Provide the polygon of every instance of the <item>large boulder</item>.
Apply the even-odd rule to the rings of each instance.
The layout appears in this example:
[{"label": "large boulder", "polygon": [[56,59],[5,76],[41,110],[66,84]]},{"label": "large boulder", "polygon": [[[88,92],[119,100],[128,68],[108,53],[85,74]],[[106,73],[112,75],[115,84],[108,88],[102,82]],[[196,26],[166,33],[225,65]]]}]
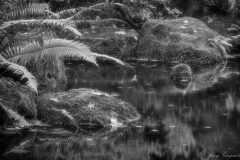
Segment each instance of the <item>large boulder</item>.
[{"label": "large boulder", "polygon": [[141,31],[138,43],[136,49],[136,54],[138,58],[144,58],[155,59],[159,60],[163,62],[175,62],[188,64],[192,68],[201,66],[205,65],[211,65],[221,61],[222,58],[225,58],[226,52],[220,47],[221,43],[219,40],[219,34],[208,27],[201,21],[197,19],[188,17],[184,17],[184,18],[168,20],[150,20],[145,23]]},{"label": "large boulder", "polygon": [[68,127],[74,126],[83,127],[89,127],[98,128],[111,126],[115,127],[124,125],[137,120],[141,117],[134,107],[127,103],[101,92],[95,90],[87,89],[76,89],[66,92],[62,92],[45,94],[39,97],[38,98],[37,103],[38,119],[51,125],[61,126]]}]

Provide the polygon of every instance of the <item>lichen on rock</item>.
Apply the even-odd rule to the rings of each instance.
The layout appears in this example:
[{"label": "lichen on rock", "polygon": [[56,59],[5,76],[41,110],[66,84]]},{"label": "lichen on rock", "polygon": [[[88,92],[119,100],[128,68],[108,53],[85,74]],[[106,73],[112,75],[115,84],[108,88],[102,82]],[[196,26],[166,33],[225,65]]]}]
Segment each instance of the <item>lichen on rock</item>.
[{"label": "lichen on rock", "polygon": [[105,93],[99,91],[88,89],[76,89],[66,92],[62,92],[45,94],[40,96],[37,101],[38,119],[51,125],[61,126],[68,127],[74,126],[81,127],[88,127],[95,128],[110,127],[113,125],[112,122],[117,122],[117,124],[121,124],[125,125],[131,122],[138,120],[141,117],[134,107],[127,103],[113,97],[112,97]]}]

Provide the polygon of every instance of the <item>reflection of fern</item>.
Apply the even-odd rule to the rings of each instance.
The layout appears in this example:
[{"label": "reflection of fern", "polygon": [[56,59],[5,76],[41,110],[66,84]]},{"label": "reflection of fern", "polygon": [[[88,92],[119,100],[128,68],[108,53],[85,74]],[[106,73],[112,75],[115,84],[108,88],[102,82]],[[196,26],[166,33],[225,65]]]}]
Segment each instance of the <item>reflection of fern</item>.
[{"label": "reflection of fern", "polygon": [[230,28],[226,29],[230,32],[233,32],[239,34],[235,36],[231,36],[228,38],[230,38],[229,42],[232,44],[236,45],[240,45],[240,26],[233,24],[232,24]]},{"label": "reflection of fern", "polygon": [[230,53],[230,49],[232,46],[232,44],[228,42],[232,39],[220,36],[218,37],[217,37],[213,39],[211,39],[209,40],[210,44],[211,44],[219,49],[219,51],[223,52],[222,53],[223,58],[224,57],[226,56],[229,51]]}]

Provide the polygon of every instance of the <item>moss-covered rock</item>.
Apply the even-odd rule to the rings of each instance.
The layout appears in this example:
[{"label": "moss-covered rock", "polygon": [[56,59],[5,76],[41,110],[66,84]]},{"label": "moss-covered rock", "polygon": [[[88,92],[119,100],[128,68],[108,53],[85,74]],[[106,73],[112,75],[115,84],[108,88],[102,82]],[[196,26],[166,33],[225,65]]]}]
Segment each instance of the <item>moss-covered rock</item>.
[{"label": "moss-covered rock", "polygon": [[216,39],[220,36],[218,33],[212,30],[208,27],[200,20],[188,17],[178,19],[170,20],[150,20],[145,23],[142,29],[136,49],[136,53],[137,57],[142,58],[157,59],[163,62],[175,62],[188,64],[192,68],[205,65],[210,65],[215,64],[219,62],[224,58],[225,58],[226,54],[218,45],[211,43],[211,40]]},{"label": "moss-covered rock", "polygon": [[127,103],[112,97],[104,93],[95,90],[87,89],[76,89],[66,92],[62,92],[45,94],[39,97],[38,98],[37,103],[38,119],[51,125],[65,126],[91,127],[96,127],[119,126],[125,125],[140,118],[140,116],[134,107]]},{"label": "moss-covered rock", "polygon": [[25,128],[27,128],[33,125],[36,121],[37,114],[35,100],[36,96],[32,91],[31,89],[18,83],[15,83],[12,79],[8,78],[1,78],[0,81],[0,135],[3,134],[9,135],[16,134],[21,130]]},{"label": "moss-covered rock", "polygon": [[65,67],[63,61],[58,59],[51,60],[47,60],[43,59],[44,60],[40,60],[32,65],[33,66],[28,66],[28,70],[35,76],[39,85],[38,86],[38,90],[40,94],[53,92],[64,91],[67,83],[67,79],[65,73]]},{"label": "moss-covered rock", "polygon": [[114,57],[123,59],[125,58],[134,57],[134,50],[136,46],[138,38],[138,34],[136,31],[127,29],[119,29],[109,26],[102,27],[98,26],[88,29],[80,30],[83,34],[83,36],[82,41],[89,46],[92,51],[97,53],[109,55]]},{"label": "moss-covered rock", "polygon": [[26,118],[27,118],[31,119],[36,118],[36,105],[34,101],[34,100],[36,97],[32,91],[27,87],[20,84],[14,82],[9,78],[1,78],[0,81],[0,102],[9,109],[10,109],[15,112]]}]

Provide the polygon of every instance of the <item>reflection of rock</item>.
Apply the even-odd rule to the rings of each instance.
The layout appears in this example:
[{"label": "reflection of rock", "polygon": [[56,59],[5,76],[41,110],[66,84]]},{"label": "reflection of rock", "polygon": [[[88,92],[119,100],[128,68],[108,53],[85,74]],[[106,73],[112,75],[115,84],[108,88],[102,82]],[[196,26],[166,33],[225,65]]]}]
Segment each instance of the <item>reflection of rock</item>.
[{"label": "reflection of rock", "polygon": [[189,65],[193,70],[200,67],[214,64],[221,61],[221,58],[225,58],[225,54],[222,50],[215,46],[210,44],[209,40],[216,38],[220,35],[216,32],[212,30],[208,27],[200,20],[188,17],[183,17],[185,18],[166,20],[150,20],[145,23],[141,31],[140,37],[137,45],[136,52],[137,57],[141,58],[145,58],[156,59],[165,62],[171,62],[176,61],[180,63],[184,63]]},{"label": "reflection of rock", "polygon": [[69,82],[74,79],[77,79],[81,81],[82,79],[89,78],[88,80],[90,81],[95,78],[100,79],[116,80],[123,79],[129,79],[133,78],[135,74],[135,70],[133,68],[120,66],[109,65],[107,64],[112,62],[102,61],[100,62],[99,63],[99,67],[82,64],[78,64],[68,65],[67,63],[67,67],[69,68],[66,72],[67,76],[69,76]]},{"label": "reflection of rock", "polygon": [[170,74],[170,78],[175,86],[179,89],[186,89],[189,85],[190,81],[191,83],[192,77],[192,73],[191,69],[188,65],[184,64],[180,64],[178,65],[173,68],[171,73]]},{"label": "reflection of rock", "polygon": [[52,92],[63,91],[64,90],[67,83],[67,81],[65,73],[65,69],[64,65],[62,61],[58,59],[54,59],[56,60],[51,60],[45,61],[47,60],[41,60],[34,64],[33,66],[29,66],[28,69],[36,78],[38,82],[39,86],[38,87],[39,93],[47,93]]},{"label": "reflection of rock", "polygon": [[74,90],[71,90],[67,92],[52,93],[43,95],[38,98],[37,106],[38,114],[38,119],[42,120],[42,121],[52,125],[70,126],[91,127],[115,127],[127,124],[140,118],[140,116],[136,110],[129,104],[98,91],[89,89],[78,89]]},{"label": "reflection of rock", "polygon": [[71,89],[84,87],[89,88],[97,88],[103,91],[110,92],[109,90],[103,90],[110,87],[109,86],[119,85],[119,81],[123,82],[127,81],[131,81],[136,73],[135,72],[134,68],[128,67],[117,66],[113,65],[106,61],[102,61],[100,62],[99,63],[99,67],[92,66],[83,64],[67,64],[67,68],[66,74],[68,78],[68,82],[67,89]]}]

